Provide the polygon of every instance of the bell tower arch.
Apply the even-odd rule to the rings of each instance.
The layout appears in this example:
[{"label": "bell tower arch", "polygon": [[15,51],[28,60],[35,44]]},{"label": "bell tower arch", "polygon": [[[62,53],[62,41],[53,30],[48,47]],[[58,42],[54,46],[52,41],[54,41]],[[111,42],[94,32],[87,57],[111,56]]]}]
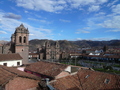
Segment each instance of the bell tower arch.
[{"label": "bell tower arch", "polygon": [[56,41],[55,48],[56,53],[55,51],[56,55],[56,59],[58,60],[60,57],[60,52],[59,54],[60,50],[60,46],[58,41]]},{"label": "bell tower arch", "polygon": [[50,52],[51,54],[51,46],[49,42],[50,41],[46,41],[45,46],[45,55],[46,59],[51,59]]},{"label": "bell tower arch", "polygon": [[12,42],[14,42],[15,49],[15,53],[19,53],[23,59],[23,64],[27,64],[28,63],[28,59],[29,45],[29,39],[28,41],[29,37],[29,33],[28,29],[25,28],[23,24],[22,24],[18,27],[17,27],[15,31],[13,36],[15,37],[13,39],[12,37]]}]

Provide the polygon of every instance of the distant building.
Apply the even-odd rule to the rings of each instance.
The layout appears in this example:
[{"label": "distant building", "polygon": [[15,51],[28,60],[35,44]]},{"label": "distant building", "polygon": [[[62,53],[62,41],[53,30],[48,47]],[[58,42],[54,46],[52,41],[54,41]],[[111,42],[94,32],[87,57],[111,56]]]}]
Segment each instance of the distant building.
[{"label": "distant building", "polygon": [[[57,42],[52,45],[51,45],[49,41],[46,41],[44,46],[43,47],[38,49],[37,52],[39,55],[39,59],[43,59],[50,60],[48,59],[59,60],[60,58],[60,46],[58,41],[55,41]],[[30,55],[30,54],[29,53],[29,55]]]}]

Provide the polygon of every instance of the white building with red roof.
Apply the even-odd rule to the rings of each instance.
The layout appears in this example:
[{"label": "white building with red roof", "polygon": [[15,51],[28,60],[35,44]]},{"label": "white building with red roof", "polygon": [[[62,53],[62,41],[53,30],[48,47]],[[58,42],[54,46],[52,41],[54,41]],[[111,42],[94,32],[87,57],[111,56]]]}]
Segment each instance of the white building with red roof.
[{"label": "white building with red roof", "polygon": [[22,65],[22,60],[23,58],[17,53],[13,53],[9,54],[0,54],[0,65],[8,66],[9,67],[18,66]]}]

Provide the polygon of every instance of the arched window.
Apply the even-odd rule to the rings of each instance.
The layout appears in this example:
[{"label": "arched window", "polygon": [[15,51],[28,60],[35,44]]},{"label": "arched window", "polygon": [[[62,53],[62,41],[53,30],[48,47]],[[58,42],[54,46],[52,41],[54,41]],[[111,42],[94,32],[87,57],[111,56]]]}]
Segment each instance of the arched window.
[{"label": "arched window", "polygon": [[26,43],[26,37],[24,37],[24,43]]},{"label": "arched window", "polygon": [[57,44],[56,47],[59,47]]},{"label": "arched window", "polygon": [[19,39],[19,43],[22,43],[22,37],[20,35]]},{"label": "arched window", "polygon": [[50,47],[50,45],[47,46]]}]

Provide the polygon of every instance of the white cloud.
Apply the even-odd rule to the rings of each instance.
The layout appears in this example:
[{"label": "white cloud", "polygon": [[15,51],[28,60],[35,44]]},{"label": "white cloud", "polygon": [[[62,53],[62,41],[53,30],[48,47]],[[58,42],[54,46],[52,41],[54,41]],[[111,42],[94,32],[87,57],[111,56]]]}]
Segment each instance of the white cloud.
[{"label": "white cloud", "polygon": [[105,20],[104,23],[100,24],[104,27],[107,28],[120,28],[120,15],[116,15],[118,16],[112,16],[108,18],[110,19]]},{"label": "white cloud", "polygon": [[62,29],[61,32],[64,32]]},{"label": "white cloud", "polygon": [[113,5],[120,0],[113,0],[110,4],[109,2],[107,6],[109,7]]},{"label": "white cloud", "polygon": [[21,15],[17,15],[12,13],[8,13],[3,16],[4,18],[17,19],[17,20],[21,19]]},{"label": "white cloud", "polygon": [[116,4],[118,5],[114,5],[112,8],[112,11],[117,14],[120,14],[120,4]]},{"label": "white cloud", "polygon": [[77,32],[75,32],[76,34],[85,33],[89,33],[91,32],[84,30],[79,30],[81,29],[77,30]]},{"label": "white cloud", "polygon": [[36,21],[40,21],[37,19],[31,18],[27,18],[30,20]]},{"label": "white cloud", "polygon": [[79,38],[73,39],[73,41],[80,40],[85,40],[90,41],[88,40],[93,41],[108,41],[116,38],[114,37],[100,37],[98,38]]},{"label": "white cloud", "polygon": [[16,0],[17,6],[22,7],[28,9],[35,10],[39,10],[37,11],[42,10],[49,12],[57,12],[62,10],[66,10],[72,8],[81,8],[78,10],[82,10],[82,7],[86,5],[90,6],[93,5],[97,5],[93,7],[95,8],[91,7],[92,9],[92,11],[94,11],[98,10],[99,6],[98,8],[99,5],[104,3],[108,1],[109,0]]},{"label": "white cloud", "polygon": [[58,1],[54,0],[41,0],[43,1],[39,0],[16,0],[17,6],[23,7],[28,9],[35,10],[42,10],[50,12],[52,12],[56,11],[61,10],[66,6],[66,2],[63,0]]},{"label": "white cloud", "polygon": [[26,13],[30,13],[29,12],[25,10],[24,12]]},{"label": "white cloud", "polygon": [[108,32],[120,32],[120,30],[107,30],[109,31],[105,31]]},{"label": "white cloud", "polygon": [[[52,30],[44,28],[38,28],[40,27],[37,28],[33,26],[30,26],[28,23],[19,21],[20,20],[6,18],[2,17],[7,13],[0,12],[0,30],[3,31],[5,31],[0,33],[5,33],[5,32],[10,33],[9,34],[7,38],[11,36],[11,34],[13,34],[15,30],[16,26],[17,28],[22,22],[27,29],[28,27],[28,29],[30,33],[30,39],[35,39],[36,38],[41,39],[46,38],[47,39],[51,39],[53,37]],[[10,41],[10,38],[9,39]]]},{"label": "white cloud", "polygon": [[106,14],[105,12],[98,12],[98,13],[94,15],[96,16],[102,16]]},{"label": "white cloud", "polygon": [[6,34],[8,33],[4,31],[0,31],[0,34]]},{"label": "white cloud", "polygon": [[44,32],[46,33],[50,33],[53,32],[49,29],[47,29],[39,28],[39,30]]},{"label": "white cloud", "polygon": [[99,0],[97,1],[97,0],[95,1],[100,3],[100,4],[105,3],[109,0]]},{"label": "white cloud", "polygon": [[33,18],[27,18],[30,20],[39,22],[47,24],[51,24],[51,22],[45,20],[41,20]]},{"label": "white cloud", "polygon": [[70,23],[72,21],[69,20],[59,19],[59,21],[64,22]]},{"label": "white cloud", "polygon": [[82,38],[77,38],[74,40],[82,40]]},{"label": "white cloud", "polygon": [[111,40],[116,38],[114,37],[101,37],[99,38],[95,38],[87,39],[87,40],[100,41],[106,41]]},{"label": "white cloud", "polygon": [[89,9],[88,9],[90,12],[97,11],[100,9],[100,6],[91,5],[93,6],[89,7]]}]

